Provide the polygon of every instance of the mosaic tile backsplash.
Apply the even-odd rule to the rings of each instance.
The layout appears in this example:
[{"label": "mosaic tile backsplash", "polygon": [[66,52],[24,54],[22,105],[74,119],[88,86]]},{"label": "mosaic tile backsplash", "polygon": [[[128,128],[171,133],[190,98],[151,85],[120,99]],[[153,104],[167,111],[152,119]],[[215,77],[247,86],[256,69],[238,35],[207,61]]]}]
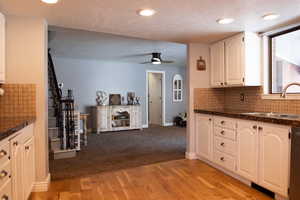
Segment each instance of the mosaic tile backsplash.
[{"label": "mosaic tile backsplash", "polygon": [[[300,100],[276,100],[262,99],[261,95],[263,91],[262,87],[244,87],[242,88],[235,88],[213,89],[195,89],[194,93],[194,107],[200,109],[228,109],[246,111],[269,112],[291,113],[296,114],[300,114]],[[240,101],[240,95],[242,92],[245,96],[244,101]]]},{"label": "mosaic tile backsplash", "polygon": [[36,88],[34,84],[5,84],[1,86],[5,91],[5,92],[4,96],[0,96],[0,117],[19,117],[32,116],[36,116]]}]

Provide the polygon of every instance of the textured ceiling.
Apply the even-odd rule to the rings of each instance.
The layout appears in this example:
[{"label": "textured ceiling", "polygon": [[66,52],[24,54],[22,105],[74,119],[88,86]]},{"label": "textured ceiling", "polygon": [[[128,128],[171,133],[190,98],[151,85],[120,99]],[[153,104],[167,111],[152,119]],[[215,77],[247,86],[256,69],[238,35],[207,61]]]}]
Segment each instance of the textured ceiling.
[{"label": "textured ceiling", "polygon": [[49,36],[49,45],[52,55],[59,57],[78,59],[83,59],[106,60],[117,62],[140,63],[147,61],[150,61],[152,56],[148,54],[154,52],[162,52],[162,60],[171,60],[175,62],[171,64],[163,64],[166,65],[184,67],[186,66],[187,49],[185,44],[139,39],[102,33],[67,29],[63,28],[52,27]]},{"label": "textured ceiling", "polygon": [[[141,38],[181,42],[210,42],[218,40],[243,30],[252,31],[264,31],[278,25],[298,21],[300,16],[300,0],[60,0],[58,4],[52,5],[43,4],[40,0],[0,0],[0,10],[6,14],[43,17],[47,19],[49,24],[59,26],[100,32],[111,33]],[[152,8],[156,10],[157,14],[148,18],[137,16],[136,11],[142,8]],[[280,19],[273,21],[262,21],[261,16],[270,12],[275,12],[281,15]],[[232,17],[236,19],[234,23],[226,26],[217,24],[216,19],[224,17]]]}]

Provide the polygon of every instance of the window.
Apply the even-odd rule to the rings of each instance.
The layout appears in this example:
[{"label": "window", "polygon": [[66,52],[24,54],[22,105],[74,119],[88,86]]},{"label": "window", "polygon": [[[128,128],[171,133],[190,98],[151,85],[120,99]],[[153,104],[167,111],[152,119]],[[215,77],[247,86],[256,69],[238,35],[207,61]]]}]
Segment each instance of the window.
[{"label": "window", "polygon": [[[281,93],[283,88],[288,84],[294,82],[300,82],[300,26],[278,33],[271,35],[269,41],[270,56],[269,89],[271,94]],[[300,87],[296,86],[293,86],[288,89],[288,93],[300,93]]]},{"label": "window", "polygon": [[177,74],[176,74],[173,79],[173,101],[176,102],[181,102],[183,99],[183,80],[181,75]]}]

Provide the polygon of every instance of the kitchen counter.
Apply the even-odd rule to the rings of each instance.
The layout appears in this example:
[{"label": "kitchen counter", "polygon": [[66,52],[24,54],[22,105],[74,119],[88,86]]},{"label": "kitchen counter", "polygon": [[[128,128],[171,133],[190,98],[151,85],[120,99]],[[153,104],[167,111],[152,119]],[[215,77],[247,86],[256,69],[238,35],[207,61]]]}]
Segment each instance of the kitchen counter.
[{"label": "kitchen counter", "polygon": [[0,117],[0,140],[2,140],[6,138],[32,123],[34,123],[36,119],[35,117]]},{"label": "kitchen counter", "polygon": [[260,122],[272,123],[282,125],[286,125],[294,127],[300,127],[300,118],[295,119],[279,117],[267,116],[263,116],[251,114],[254,111],[240,111],[236,110],[218,109],[194,109],[194,112],[197,113],[214,115],[226,117],[243,119],[247,120],[262,121]]}]

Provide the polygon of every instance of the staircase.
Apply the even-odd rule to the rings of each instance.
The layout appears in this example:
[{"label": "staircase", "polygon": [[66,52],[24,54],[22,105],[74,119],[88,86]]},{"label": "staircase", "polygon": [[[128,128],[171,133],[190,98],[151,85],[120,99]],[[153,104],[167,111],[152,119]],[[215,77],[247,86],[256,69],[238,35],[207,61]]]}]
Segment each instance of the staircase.
[{"label": "staircase", "polygon": [[71,158],[76,156],[76,150],[73,144],[72,134],[70,134],[74,131],[69,129],[68,128],[66,132],[66,127],[73,127],[74,119],[72,122],[72,118],[66,118],[64,115],[65,109],[65,105],[72,104],[72,100],[63,99],[61,90],[59,87],[55,73],[53,61],[49,49],[48,54],[48,84],[49,88],[48,95],[49,96],[48,101],[48,134],[49,138],[50,158],[54,159],[58,159]]}]

